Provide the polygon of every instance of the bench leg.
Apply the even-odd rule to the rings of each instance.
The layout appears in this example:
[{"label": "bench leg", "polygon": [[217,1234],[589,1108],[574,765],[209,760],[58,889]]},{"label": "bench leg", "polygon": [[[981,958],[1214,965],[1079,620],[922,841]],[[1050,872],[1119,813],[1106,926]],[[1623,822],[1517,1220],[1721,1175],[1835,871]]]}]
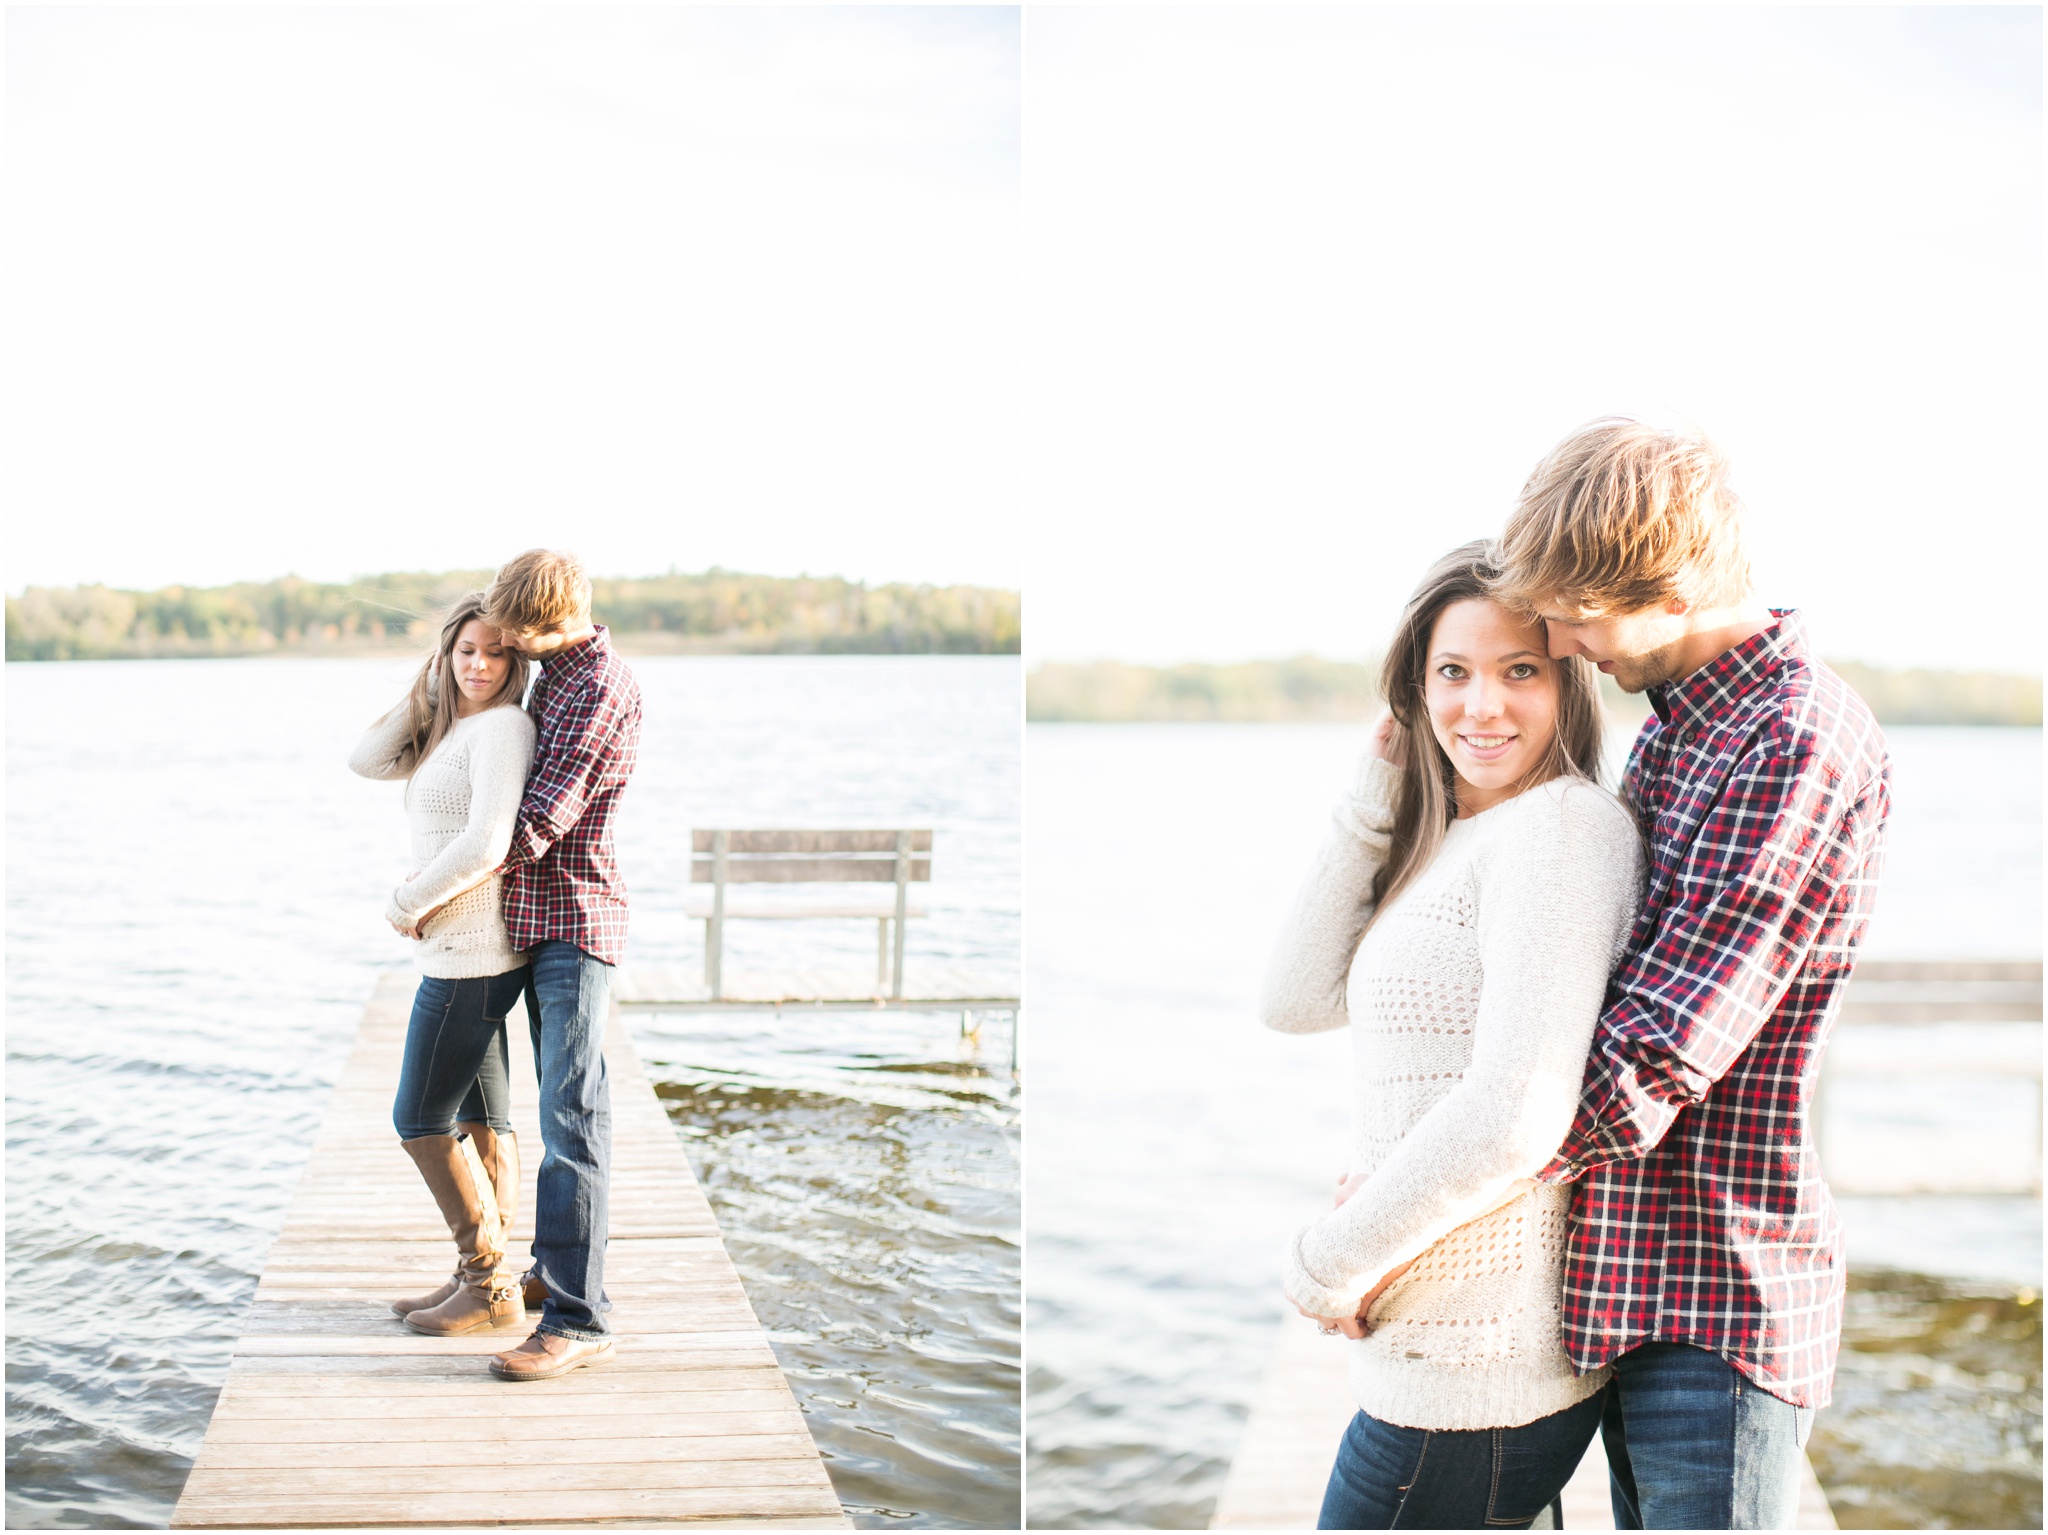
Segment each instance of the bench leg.
[{"label": "bench leg", "polygon": [[889,917],[878,918],[878,939],[876,989],[879,996],[888,986],[889,934]]}]

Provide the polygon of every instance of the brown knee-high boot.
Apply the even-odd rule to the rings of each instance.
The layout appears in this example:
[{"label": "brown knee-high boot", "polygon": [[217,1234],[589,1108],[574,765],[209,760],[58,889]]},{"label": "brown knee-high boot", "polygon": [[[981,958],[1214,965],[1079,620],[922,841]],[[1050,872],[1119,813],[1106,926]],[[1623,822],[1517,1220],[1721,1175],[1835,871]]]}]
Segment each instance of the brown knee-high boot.
[{"label": "brown knee-high boot", "polygon": [[465,1139],[435,1134],[401,1142],[423,1176],[455,1241],[458,1253],[455,1293],[438,1305],[411,1312],[405,1321],[412,1330],[433,1335],[454,1335],[487,1328],[524,1327],[524,1306],[515,1280],[501,1272],[503,1248],[494,1189],[473,1147]]},{"label": "brown knee-high boot", "polygon": [[[491,1179],[501,1215],[502,1240],[509,1261],[520,1189],[520,1166],[517,1138],[512,1132],[496,1132],[483,1122],[458,1121],[458,1129],[467,1132],[477,1147],[480,1160]],[[530,1271],[520,1279],[524,1302],[529,1310],[541,1307],[549,1296],[546,1285]],[[437,1304],[453,1291],[454,1283],[452,1279],[447,1290],[435,1294],[427,1303]]]},{"label": "brown knee-high boot", "polygon": [[[509,1249],[519,1194],[520,1168],[516,1136],[510,1132],[498,1133],[482,1122],[457,1121],[457,1129],[468,1134],[482,1168],[489,1181],[499,1214],[501,1244]],[[418,1311],[434,1309],[453,1297],[462,1285],[459,1271],[434,1290],[391,1302],[392,1313],[403,1319]]]},{"label": "brown knee-high boot", "polygon": [[513,1239],[520,1188],[520,1167],[517,1138],[512,1132],[497,1132],[484,1122],[458,1121],[456,1129],[468,1135],[491,1186],[498,1210],[501,1242],[508,1252]]}]

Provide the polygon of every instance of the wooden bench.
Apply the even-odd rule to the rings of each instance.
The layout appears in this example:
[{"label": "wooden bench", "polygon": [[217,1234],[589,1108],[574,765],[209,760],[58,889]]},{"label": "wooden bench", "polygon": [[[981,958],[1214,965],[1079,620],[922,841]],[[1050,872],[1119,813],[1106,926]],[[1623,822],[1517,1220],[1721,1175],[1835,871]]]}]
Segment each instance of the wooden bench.
[{"label": "wooden bench", "polygon": [[[690,883],[711,885],[709,892],[688,892],[685,911],[706,923],[704,984],[712,1000],[721,998],[724,922],[734,919],[870,918],[878,921],[877,986],[895,1000],[903,999],[904,929],[907,918],[927,915],[908,901],[909,884],[931,880],[932,830],[693,829]],[[805,903],[749,902],[728,893],[729,884],[840,883],[893,883],[893,899]]]}]

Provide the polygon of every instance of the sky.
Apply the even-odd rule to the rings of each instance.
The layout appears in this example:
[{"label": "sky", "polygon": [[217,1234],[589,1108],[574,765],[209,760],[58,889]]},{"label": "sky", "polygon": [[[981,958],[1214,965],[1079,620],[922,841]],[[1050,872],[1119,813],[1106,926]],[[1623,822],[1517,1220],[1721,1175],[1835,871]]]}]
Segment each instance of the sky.
[{"label": "sky", "polygon": [[1028,655],[1037,660],[1223,661],[1311,652],[1350,658],[1378,649],[1424,566],[1460,541],[1497,532],[1527,475],[1548,448],[1586,420],[1618,412],[1696,424],[1727,451],[1748,510],[1760,597],[1802,610],[1821,654],[1878,663],[2039,672],[2042,564],[2041,14],[2039,8],[1031,9],[1026,20]]},{"label": "sky", "polygon": [[574,549],[601,575],[709,568],[1016,586],[1021,582],[1019,16],[1015,9],[246,7],[6,9],[6,589],[91,582],[134,587],[488,566],[538,543]]}]

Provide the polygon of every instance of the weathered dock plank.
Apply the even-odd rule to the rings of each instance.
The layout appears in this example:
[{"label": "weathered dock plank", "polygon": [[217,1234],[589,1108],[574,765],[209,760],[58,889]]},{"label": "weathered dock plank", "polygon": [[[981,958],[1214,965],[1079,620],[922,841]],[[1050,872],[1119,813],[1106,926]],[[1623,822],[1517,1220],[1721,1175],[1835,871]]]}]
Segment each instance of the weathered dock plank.
[{"label": "weathered dock plank", "polygon": [[[614,1020],[606,1044],[615,1140],[607,1282],[619,1352],[614,1360],[550,1382],[511,1384],[490,1377],[486,1357],[518,1342],[520,1332],[442,1339],[411,1333],[387,1309],[391,1296],[429,1287],[449,1270],[453,1251],[430,1195],[396,1141],[388,1114],[414,982],[394,975],[379,982],[258,1288],[201,1450],[170,1522],[175,1529],[611,1524],[849,1528],[799,1410],[721,1243],[715,1219],[624,1029]],[[514,1040],[514,1116],[524,1163],[513,1255],[524,1256],[541,1149],[524,1037]]]}]

